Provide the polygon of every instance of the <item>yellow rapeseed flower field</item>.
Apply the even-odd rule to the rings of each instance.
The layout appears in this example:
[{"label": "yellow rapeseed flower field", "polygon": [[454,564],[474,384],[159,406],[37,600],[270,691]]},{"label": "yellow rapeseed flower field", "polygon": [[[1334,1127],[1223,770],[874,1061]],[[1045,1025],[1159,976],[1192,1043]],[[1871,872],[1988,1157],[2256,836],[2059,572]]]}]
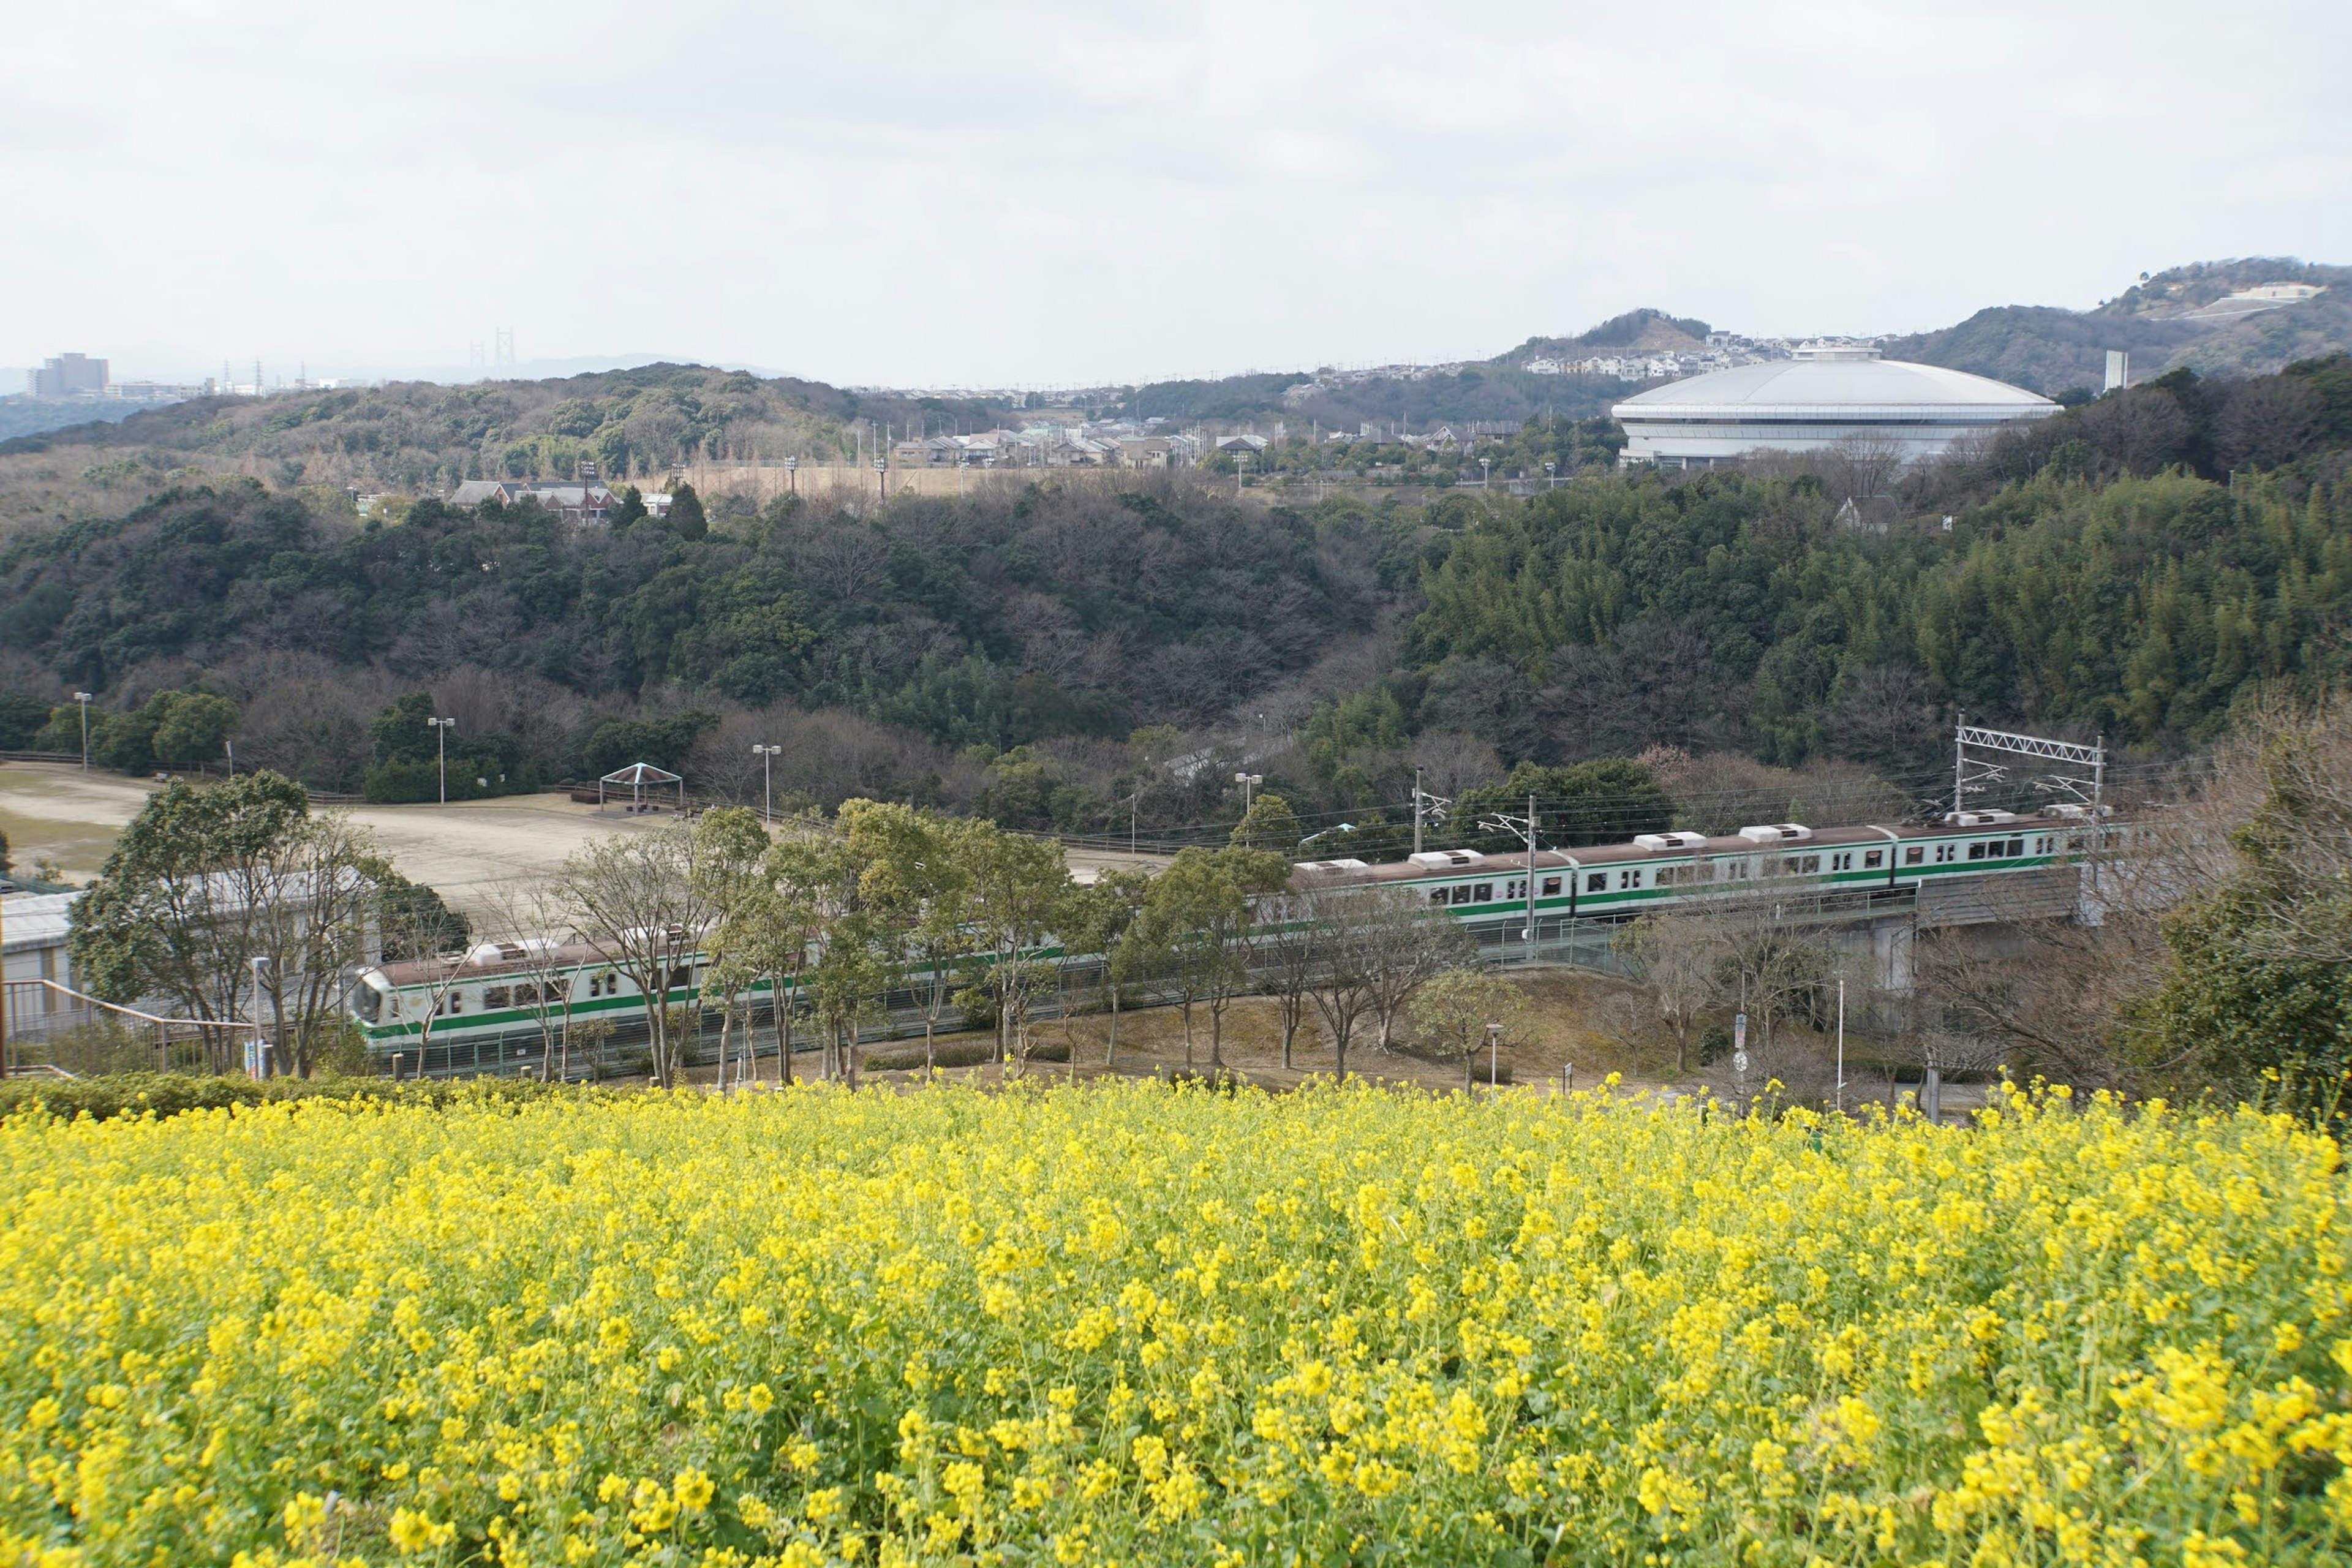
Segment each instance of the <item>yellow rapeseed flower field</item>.
[{"label": "yellow rapeseed flower field", "polygon": [[1347,1085],[1273,1097],[1112,1084],[1052,1091],[604,1097],[437,1111],[316,1103],[102,1123],[12,1119],[0,1140],[0,1563],[2340,1563],[2352,1547],[2344,1185],[2334,1142],[2287,1120],[2006,1093],[1973,1130],[1713,1114],[1594,1096],[1417,1097]]}]

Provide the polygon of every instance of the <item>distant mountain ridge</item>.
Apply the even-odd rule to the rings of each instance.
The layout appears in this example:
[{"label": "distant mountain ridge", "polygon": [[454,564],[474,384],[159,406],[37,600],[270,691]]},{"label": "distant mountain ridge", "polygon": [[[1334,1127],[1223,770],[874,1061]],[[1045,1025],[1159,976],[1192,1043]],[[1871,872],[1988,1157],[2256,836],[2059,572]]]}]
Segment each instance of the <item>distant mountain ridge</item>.
[{"label": "distant mountain ridge", "polygon": [[[2273,374],[2292,363],[2352,350],[2352,268],[2306,263],[2293,258],[2251,258],[2189,265],[2148,276],[2116,298],[2086,311],[2032,306],[1991,307],[1941,331],[1884,340],[1885,357],[1917,361],[1986,375],[2050,395],[2076,386],[2097,389],[2103,383],[2108,350],[2130,353],[2135,382],[2183,365],[2200,374],[2242,376]],[[2233,294],[2266,284],[2299,284],[2325,290],[2313,297],[2233,317],[2193,317]]]}]

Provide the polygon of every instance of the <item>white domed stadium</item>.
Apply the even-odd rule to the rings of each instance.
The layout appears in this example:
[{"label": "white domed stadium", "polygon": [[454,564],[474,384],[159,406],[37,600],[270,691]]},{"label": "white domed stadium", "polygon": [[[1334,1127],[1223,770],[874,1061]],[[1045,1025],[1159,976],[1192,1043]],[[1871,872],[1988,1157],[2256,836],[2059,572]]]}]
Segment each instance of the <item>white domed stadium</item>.
[{"label": "white domed stadium", "polygon": [[1874,346],[1818,345],[1797,349],[1792,359],[1745,365],[1696,376],[1638,395],[1612,408],[1629,437],[1621,462],[1674,468],[1707,468],[1759,450],[1804,452],[1855,442],[1895,447],[1906,462],[1937,457],[1960,441],[1992,435],[2012,422],[2047,417],[2062,411],[2055,402],[2004,383],[1944,367],[1881,359]]}]

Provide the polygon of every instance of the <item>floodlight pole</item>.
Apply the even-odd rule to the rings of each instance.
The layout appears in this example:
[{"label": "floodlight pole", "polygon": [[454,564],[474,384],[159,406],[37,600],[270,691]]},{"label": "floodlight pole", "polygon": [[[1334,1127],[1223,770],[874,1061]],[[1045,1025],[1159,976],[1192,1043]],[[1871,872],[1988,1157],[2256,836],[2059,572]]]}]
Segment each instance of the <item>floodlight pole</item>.
[{"label": "floodlight pole", "polygon": [[1241,772],[1234,774],[1234,782],[1243,786],[1244,793],[1244,816],[1254,803],[1254,788],[1264,782],[1264,775]]},{"label": "floodlight pole", "polygon": [[1490,1047],[1490,1091],[1498,1088],[1499,1080],[1499,1037],[1502,1026],[1499,1021],[1490,1021],[1486,1026]]},{"label": "floodlight pole", "polygon": [[94,694],[85,691],[78,691],[73,694],[80,711],[81,742],[82,756],[81,764],[83,771],[88,771],[89,763],[88,710]]},{"label": "floodlight pole", "polygon": [[774,745],[755,744],[751,751],[761,757],[763,771],[763,820],[772,824],[772,761],[773,756],[780,753],[782,747]]},{"label": "floodlight pole", "polygon": [[457,721],[453,718],[428,717],[427,723],[436,729],[439,770],[439,803],[446,805],[446,735],[448,730]]}]

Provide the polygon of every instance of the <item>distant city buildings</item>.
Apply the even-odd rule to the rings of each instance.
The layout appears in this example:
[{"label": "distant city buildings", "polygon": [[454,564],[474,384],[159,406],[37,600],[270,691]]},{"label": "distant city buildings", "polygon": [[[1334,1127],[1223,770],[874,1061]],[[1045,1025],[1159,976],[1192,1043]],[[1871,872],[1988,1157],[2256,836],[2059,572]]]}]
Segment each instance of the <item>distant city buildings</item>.
[{"label": "distant city buildings", "polygon": [[69,352],[47,360],[41,367],[28,371],[25,396],[46,402],[70,401],[164,405],[207,394],[213,389],[209,382],[198,386],[140,380],[117,383],[110,378],[109,360]]},{"label": "distant city buildings", "polygon": [[83,395],[95,396],[103,395],[109,385],[109,362],[103,359],[92,359],[78,352],[48,359],[41,368],[27,373],[29,395],[44,398],[62,398]]}]

